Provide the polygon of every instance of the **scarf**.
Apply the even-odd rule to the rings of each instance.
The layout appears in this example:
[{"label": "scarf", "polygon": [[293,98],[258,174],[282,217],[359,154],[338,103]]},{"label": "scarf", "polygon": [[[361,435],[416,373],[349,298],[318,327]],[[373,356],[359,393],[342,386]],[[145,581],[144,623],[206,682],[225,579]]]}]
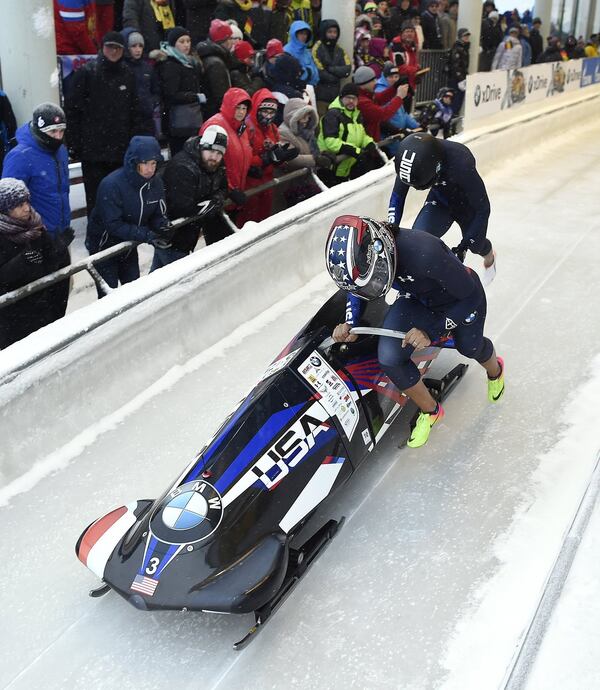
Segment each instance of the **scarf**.
[{"label": "scarf", "polygon": [[309,144],[310,150],[312,155],[315,156],[319,155],[320,153],[315,134],[315,129],[310,127],[304,127],[298,126],[297,131],[299,136]]},{"label": "scarf", "polygon": [[169,5],[159,6],[155,0],[149,0],[154,13],[156,21],[161,24],[165,31],[175,27],[175,22],[172,11]]},{"label": "scarf", "polygon": [[192,68],[198,63],[191,55],[186,55],[167,42],[160,42],[160,48],[162,52],[178,61],[183,65],[188,68]]},{"label": "scarf", "polygon": [[19,220],[4,214],[0,213],[0,235],[5,237],[17,245],[28,245],[33,241],[41,237],[45,229],[40,216],[36,211],[32,209],[29,219],[25,220]]}]

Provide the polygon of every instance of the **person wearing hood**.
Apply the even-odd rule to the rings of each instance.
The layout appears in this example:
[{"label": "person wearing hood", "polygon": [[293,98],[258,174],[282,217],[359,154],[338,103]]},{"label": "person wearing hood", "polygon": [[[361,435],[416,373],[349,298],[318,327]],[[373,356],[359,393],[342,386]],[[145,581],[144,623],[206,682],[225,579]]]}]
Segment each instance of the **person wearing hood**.
[{"label": "person wearing hood", "polygon": [[492,70],[503,70],[516,69],[522,66],[522,47],[519,38],[519,27],[515,26],[511,26],[509,30],[508,35],[498,46],[492,62]]},{"label": "person wearing hood", "polygon": [[223,128],[227,135],[227,146],[224,159],[229,191],[228,195],[233,203],[233,207],[227,211],[235,221],[239,211],[248,200],[243,190],[246,188],[248,171],[252,160],[252,148],[250,144],[245,120],[252,103],[250,96],[243,89],[232,87],[225,94],[221,105],[220,112],[214,115],[205,122],[200,131],[202,135],[210,125],[217,125]]},{"label": "person wearing hood", "polygon": [[436,98],[429,104],[422,109],[419,118],[420,124],[423,130],[427,131],[436,137],[441,128],[444,139],[446,139],[453,135],[453,123],[454,113],[452,105],[455,95],[454,89],[444,87],[438,91]]},{"label": "person wearing hood", "polygon": [[312,48],[312,55],[319,72],[319,82],[315,88],[317,107],[320,116],[324,115],[329,105],[339,94],[341,80],[347,78],[350,74],[352,65],[350,59],[342,47],[338,44],[340,29],[338,22],[333,19],[324,19],[319,28],[319,39]]},{"label": "person wearing hood", "polygon": [[312,37],[312,31],[309,25],[303,21],[294,21],[290,28],[289,41],[284,47],[284,51],[296,58],[299,62],[303,69],[301,77],[306,83],[315,86],[319,83],[319,72],[309,47]]},{"label": "person wearing hood", "polygon": [[[208,103],[205,92],[203,63],[192,52],[191,37],[189,31],[183,27],[175,27],[168,32],[168,41],[162,43],[157,65],[165,116],[163,122],[163,130],[167,135],[171,156],[182,149],[187,138],[196,134],[203,121],[202,105]],[[185,115],[187,110],[187,123],[177,122],[176,117],[180,114]]]},{"label": "person wearing hood", "polygon": [[368,171],[383,166],[383,161],[372,138],[365,129],[360,111],[358,110],[359,88],[355,83],[343,85],[339,97],[332,102],[326,114],[322,120],[317,141],[320,151],[336,155],[336,163],[333,174],[320,173],[328,187],[350,179],[354,179]]},{"label": "person wearing hood", "polygon": [[[173,233],[168,227],[164,189],[162,179],[156,175],[157,164],[163,160],[158,142],[154,137],[133,136],[125,154],[123,166],[105,177],[100,184],[96,204],[89,219],[85,243],[90,255],[125,241],[131,241],[156,245],[169,244]],[[123,254],[96,264],[97,270],[111,288],[136,280],[140,275],[137,247]],[[104,295],[98,290],[99,298]]]},{"label": "person wearing hood", "polygon": [[196,50],[202,61],[204,67],[207,101],[205,109],[208,118],[218,112],[225,92],[232,86],[230,73],[233,63],[231,52],[232,44],[232,25],[218,19],[213,19],[210,25],[208,38],[198,44]]},{"label": "person wearing hood", "polygon": [[[247,129],[249,141],[252,148],[252,157],[245,189],[256,187],[273,180],[274,174],[274,167],[294,158],[298,153],[297,149],[288,145],[280,145],[279,129],[275,123],[278,107],[278,101],[270,90],[264,88],[259,90],[253,95],[251,110],[246,119]],[[241,227],[247,221],[259,222],[271,216],[273,200],[273,190],[269,189],[252,196],[245,205],[238,217],[238,221]]]},{"label": "person wearing hood", "polygon": [[168,161],[161,173],[165,189],[168,217],[172,221],[182,218],[189,218],[199,213],[199,205],[203,202],[211,202],[205,213],[196,221],[175,230],[170,247],[163,249],[156,247],[151,271],[186,256],[194,251],[202,231],[207,246],[232,234],[221,214],[228,191],[226,174],[223,159],[227,146],[227,135],[224,129],[216,125],[210,125],[201,136],[197,135],[188,139],[181,151]]},{"label": "person wearing hood", "polygon": [[383,67],[389,56],[389,47],[385,38],[371,37],[368,50],[369,56],[368,60],[364,60],[364,65],[372,68],[375,73],[377,78],[382,74]]},{"label": "person wearing hood", "polygon": [[[332,169],[336,162],[335,154],[319,151],[316,131],[319,124],[318,112],[301,98],[292,98],[284,106],[284,122],[279,128],[280,139],[283,144],[288,144],[298,150],[298,156],[284,164],[284,171],[288,172],[306,167],[311,170],[320,169],[328,171]],[[288,182],[281,191],[288,207],[313,196],[322,191],[309,176]]]},{"label": "person wearing hood", "polygon": [[359,87],[358,108],[362,116],[365,128],[370,137],[377,141],[381,140],[381,124],[388,120],[402,107],[404,98],[408,92],[408,84],[397,85],[395,82],[382,91],[375,93],[376,77],[374,70],[370,67],[363,66],[357,69],[353,76],[353,82]]},{"label": "person wearing hood", "polygon": [[[285,104],[289,98],[302,98],[306,85],[302,78],[303,68],[295,57],[285,52],[276,55],[272,58],[267,58],[261,69],[261,76],[263,76],[266,86],[274,93],[279,103],[276,121],[279,124],[283,122],[283,109]],[[269,55],[268,47],[265,55]]]},{"label": "person wearing hood", "polygon": [[68,142],[71,158],[81,161],[88,216],[94,207],[98,186],[103,178],[122,164],[123,157],[131,137],[144,131],[135,77],[123,59],[125,44],[123,36],[118,32],[109,32],[103,38],[102,49],[97,59],[87,63],[73,74],[70,94],[66,97],[65,108],[69,127]]},{"label": "person wearing hood", "polygon": [[[50,103],[42,103],[34,109],[31,121],[21,126],[16,133],[17,146],[7,153],[3,168],[3,177],[17,178],[26,185],[33,205],[41,217],[45,230],[56,243],[53,259],[57,269],[70,265],[70,256],[67,247],[73,241],[74,233],[71,227],[71,213],[69,201],[69,185],[68,154],[63,141],[66,128],[65,112],[57,105]],[[69,281],[65,280],[49,288],[51,298],[49,302],[52,306],[51,321],[65,315],[69,291]]]},{"label": "person wearing hood", "polygon": [[[28,284],[61,268],[62,257],[66,248],[62,236],[48,234],[41,217],[31,206],[31,196],[25,183],[20,179],[5,177],[0,182],[0,294],[4,294]],[[55,320],[64,314],[56,305],[57,291],[54,285],[30,295],[0,310],[0,350],[5,348]]]},{"label": "person wearing hood", "polygon": [[135,76],[141,116],[143,123],[143,134],[155,135],[161,132],[158,126],[160,114],[160,86],[157,73],[154,68],[154,64],[145,58],[144,53],[145,42],[142,34],[131,28],[121,31],[127,46],[125,60]]},{"label": "person wearing hood", "polygon": [[168,32],[176,26],[174,3],[170,0],[124,0],[122,16],[123,22],[123,28],[131,27],[142,34],[145,40],[146,49],[149,53],[160,48],[160,44],[167,39]]}]

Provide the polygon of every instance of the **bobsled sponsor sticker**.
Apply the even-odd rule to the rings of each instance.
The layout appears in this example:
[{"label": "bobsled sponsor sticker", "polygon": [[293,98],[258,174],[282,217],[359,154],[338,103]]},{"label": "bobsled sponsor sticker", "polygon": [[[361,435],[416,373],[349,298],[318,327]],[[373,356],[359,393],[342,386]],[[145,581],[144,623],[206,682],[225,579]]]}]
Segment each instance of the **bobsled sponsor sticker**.
[{"label": "bobsled sponsor sticker", "polygon": [[298,369],[299,373],[320,396],[320,402],[329,415],[338,419],[348,439],[352,439],[358,423],[359,416],[357,404],[352,397],[350,390],[342,379],[329,365],[316,350],[304,361]]},{"label": "bobsled sponsor sticker", "polygon": [[362,437],[365,444],[365,445],[369,445],[371,438],[369,430],[366,427],[362,432]]},{"label": "bobsled sponsor sticker", "polygon": [[289,364],[299,351],[299,348],[286,355],[280,359],[275,361],[268,367],[263,375],[260,380],[262,381],[283,369]]}]

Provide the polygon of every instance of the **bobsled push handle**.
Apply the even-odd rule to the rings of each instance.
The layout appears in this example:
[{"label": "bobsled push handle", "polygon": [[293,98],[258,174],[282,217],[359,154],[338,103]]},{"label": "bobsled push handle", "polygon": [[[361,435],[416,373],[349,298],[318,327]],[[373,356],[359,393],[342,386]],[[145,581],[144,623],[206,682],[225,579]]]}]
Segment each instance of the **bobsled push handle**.
[{"label": "bobsled push handle", "polygon": [[[360,326],[354,327],[350,330],[350,334],[361,335],[370,335],[390,337],[400,339],[404,339],[406,333],[399,331],[390,329],[373,327],[365,327]],[[335,342],[332,337],[328,337],[323,341],[319,347],[319,349],[326,349],[332,346]]]}]

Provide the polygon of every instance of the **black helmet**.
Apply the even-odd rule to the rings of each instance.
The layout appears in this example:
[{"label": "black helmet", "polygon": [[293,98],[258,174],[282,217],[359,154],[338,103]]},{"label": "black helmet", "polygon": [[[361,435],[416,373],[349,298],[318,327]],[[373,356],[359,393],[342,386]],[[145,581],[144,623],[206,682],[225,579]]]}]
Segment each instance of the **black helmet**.
[{"label": "black helmet", "polygon": [[422,190],[431,187],[440,171],[443,158],[443,145],[439,140],[427,133],[416,133],[408,136],[401,142],[395,157],[396,172],[400,180],[413,187]]},{"label": "black helmet", "polygon": [[384,296],[392,286],[396,270],[396,245],[393,233],[388,224],[364,216],[345,215],[335,218],[326,241],[326,264],[330,275],[339,288],[348,291],[365,300],[372,300]]}]

